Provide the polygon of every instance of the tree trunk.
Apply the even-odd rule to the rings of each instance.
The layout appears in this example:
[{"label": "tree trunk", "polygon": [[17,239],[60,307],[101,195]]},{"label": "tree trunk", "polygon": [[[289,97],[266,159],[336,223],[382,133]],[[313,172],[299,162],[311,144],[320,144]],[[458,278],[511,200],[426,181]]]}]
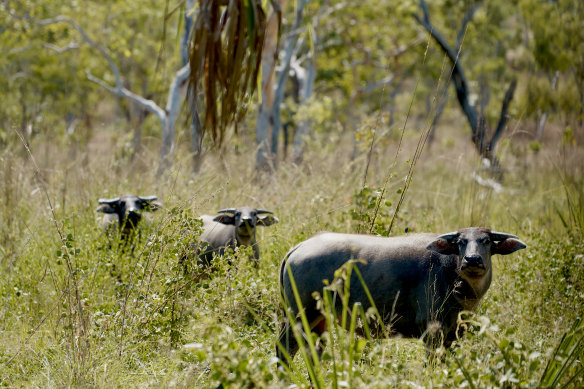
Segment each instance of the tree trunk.
[{"label": "tree trunk", "polygon": [[165,110],[166,114],[165,120],[161,120],[163,129],[162,140],[161,154],[160,158],[161,162],[159,172],[160,175],[165,172],[172,164],[172,153],[174,149],[175,129],[175,124],[178,116],[182,98],[190,73],[190,65],[187,63],[182,69],[178,71],[171,85],[169,93],[167,105]]},{"label": "tree trunk", "polygon": [[272,158],[275,160],[278,153],[278,147],[279,131],[281,126],[280,111],[280,106],[283,100],[285,83],[288,77],[291,61],[298,36],[300,25],[302,20],[303,10],[307,0],[300,0],[297,4],[297,9],[292,28],[286,40],[284,51],[284,57],[282,62],[275,94],[273,108],[272,112],[273,118],[272,128],[271,147]]},{"label": "tree trunk", "polygon": [[262,58],[261,73],[262,77],[261,92],[261,103],[259,107],[256,125],[256,145],[257,149],[256,162],[256,169],[261,170],[266,170],[270,164],[273,157],[271,153],[270,144],[268,140],[273,130],[274,80],[278,46],[278,33],[280,29],[281,17],[281,10],[286,5],[286,0],[278,0],[274,2],[280,9],[272,9],[267,22]]},{"label": "tree trunk", "polygon": [[[195,100],[198,98],[190,93],[187,96],[187,100],[189,104],[189,110],[191,114],[191,138],[192,172],[195,174],[199,173],[202,163],[203,158],[202,151],[202,138],[201,123],[199,115],[199,110]],[[194,0],[187,0],[185,9],[184,20],[185,25],[183,33],[181,37],[181,51],[182,65],[184,66],[189,63],[189,50],[188,45],[194,20],[194,13],[192,12],[195,5]]]},{"label": "tree trunk", "polygon": [[[312,95],[316,76],[316,62],[313,56],[310,61],[307,69],[300,71],[300,65],[296,66],[297,75],[303,74],[303,78],[299,77],[300,83],[300,104],[304,105],[308,102]],[[299,124],[294,138],[293,161],[295,164],[299,164],[303,161],[303,156],[305,140],[308,135],[310,124],[310,119],[304,118]]]},{"label": "tree trunk", "polygon": [[[192,164],[192,170],[195,174],[199,173],[201,166],[203,162],[202,145],[201,128],[201,123],[199,118],[197,114],[194,114],[192,118],[191,129],[191,135],[192,137],[191,142]],[[190,112],[196,112],[193,108]],[[188,98],[192,99],[192,95]]]},{"label": "tree trunk", "polygon": [[[542,115],[538,125],[537,136],[537,140],[541,142],[543,135],[548,113],[546,110]],[[551,92],[555,91],[557,83],[559,76],[559,71],[556,71],[552,80],[551,85]]]},{"label": "tree trunk", "polygon": [[495,154],[495,148],[505,126],[507,118],[508,107],[513,97],[516,85],[516,80],[512,81],[505,95],[498,124],[496,129],[490,141],[486,141],[486,124],[483,118],[479,116],[475,108],[469,101],[469,90],[468,83],[458,56],[459,52],[455,52],[442,35],[431,25],[428,10],[424,0],[420,0],[420,6],[423,12],[423,18],[414,14],[414,18],[423,26],[439,45],[449,58],[453,65],[452,76],[452,81],[455,88],[458,101],[470,125],[472,134],[472,140],[482,158],[487,161],[488,168],[498,171],[497,179],[502,179],[500,164]]}]

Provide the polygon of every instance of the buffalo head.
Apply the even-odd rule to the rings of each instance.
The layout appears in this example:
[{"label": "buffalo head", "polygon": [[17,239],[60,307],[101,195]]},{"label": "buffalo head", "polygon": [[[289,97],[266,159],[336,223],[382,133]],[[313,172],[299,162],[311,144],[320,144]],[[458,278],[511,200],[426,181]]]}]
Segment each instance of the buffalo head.
[{"label": "buffalo head", "polygon": [[163,206],[157,201],[157,196],[148,196],[146,197],[130,195],[109,199],[98,199],[99,205],[96,212],[105,213],[103,222],[106,229],[112,227],[116,222],[123,235],[126,235],[136,228],[142,217],[141,211],[156,211]]},{"label": "buffalo head", "polygon": [[237,242],[242,245],[249,245],[255,241],[255,232],[256,226],[269,226],[278,222],[278,220],[271,212],[266,210],[247,207],[242,207],[238,208],[231,208],[219,210],[213,220],[222,224],[235,226]]},{"label": "buffalo head", "polygon": [[491,256],[495,254],[508,255],[527,246],[519,240],[517,236],[510,234],[497,232],[484,228],[466,228],[458,231],[438,236],[426,249],[442,254],[457,256],[457,273],[471,284],[475,283],[479,286],[485,282],[490,283],[492,266],[491,261]]}]

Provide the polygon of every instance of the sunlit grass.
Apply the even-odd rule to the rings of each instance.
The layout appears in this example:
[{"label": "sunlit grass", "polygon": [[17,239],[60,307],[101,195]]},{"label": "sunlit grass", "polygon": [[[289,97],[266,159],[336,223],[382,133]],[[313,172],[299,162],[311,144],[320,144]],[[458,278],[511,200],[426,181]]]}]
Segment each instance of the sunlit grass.
[{"label": "sunlit grass", "polygon": [[[582,383],[581,376],[569,381],[581,368],[581,351],[561,344],[579,344],[580,326],[561,339],[584,310],[584,248],[581,240],[582,186],[581,148],[573,146],[563,155],[546,146],[536,155],[525,146],[503,147],[502,161],[507,170],[502,194],[478,185],[470,176],[479,163],[469,140],[450,132],[453,141],[434,145],[432,151],[422,154],[391,235],[398,235],[406,231],[444,233],[474,224],[518,234],[529,248],[508,258],[494,258],[494,282],[474,317],[469,319],[469,332],[439,364],[428,364],[424,344],[418,340],[356,338],[354,318],[372,315],[347,305],[346,329],[329,319],[327,345],[319,363],[313,352],[295,357],[290,372],[278,371],[275,359],[276,340],[282,312],[278,278],[280,262],[291,247],[321,230],[353,232],[362,221],[354,212],[369,212],[388,173],[392,175],[376,218],[376,232],[382,233],[392,219],[418,134],[408,132],[396,165],[388,172],[396,154],[390,137],[376,148],[370,163],[366,192],[361,186],[365,158],[349,159],[351,146],[343,142],[318,148],[322,138],[309,145],[302,167],[283,162],[272,176],[256,177],[253,168],[253,145],[241,142],[237,153],[227,153],[221,158],[209,154],[198,177],[190,177],[187,156],[178,152],[176,165],[166,178],[156,178],[156,152],[146,149],[140,164],[116,160],[110,155],[90,155],[87,164],[75,164],[41,142],[30,145],[39,167],[38,175],[21,145],[1,152],[4,169],[0,173],[0,251],[2,259],[0,273],[0,382],[7,386],[61,387],[66,386],[140,386],[243,387],[248,386],[279,387],[294,383],[300,386],[343,387],[494,386],[520,387],[558,382],[572,387]],[[197,216],[230,206],[250,205],[273,210],[281,222],[269,229],[258,229],[261,252],[260,268],[255,268],[239,253],[216,261],[216,271],[202,277],[194,264],[186,273],[180,261],[187,251],[186,229],[198,234]],[[165,208],[143,221],[141,238],[135,241],[133,250],[110,250],[98,222],[97,198],[125,194],[158,195]],[[566,356],[569,363],[553,362],[552,355]],[[52,199],[54,218],[45,197]],[[76,276],[78,292],[77,296],[71,274]],[[331,296],[323,293],[325,309]],[[66,268],[69,259],[73,274]]]}]

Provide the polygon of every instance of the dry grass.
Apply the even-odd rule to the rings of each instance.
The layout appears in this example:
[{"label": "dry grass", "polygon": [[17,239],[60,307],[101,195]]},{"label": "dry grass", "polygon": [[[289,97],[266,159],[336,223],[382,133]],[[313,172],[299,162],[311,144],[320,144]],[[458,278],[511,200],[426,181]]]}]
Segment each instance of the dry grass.
[{"label": "dry grass", "polygon": [[[2,384],[10,386],[188,386],[203,387],[232,382],[236,386],[281,386],[289,377],[277,371],[273,363],[275,334],[279,311],[277,276],[280,261],[290,247],[320,230],[355,231],[357,222],[349,216],[362,182],[367,153],[351,161],[350,134],[330,137],[318,133],[309,145],[302,167],[283,162],[274,174],[257,177],[254,171],[254,143],[245,136],[228,140],[221,155],[208,153],[199,176],[191,177],[188,154],[179,148],[175,165],[166,178],[156,179],[157,150],[149,147],[133,162],[116,156],[115,131],[102,128],[88,144],[89,155],[80,149],[72,160],[63,145],[39,138],[31,147],[55,211],[57,224],[67,238],[62,242],[52,223],[52,215],[29,158],[18,144],[1,154],[0,245],[2,256],[0,275],[0,375]],[[582,243],[575,241],[557,214],[569,210],[564,185],[558,172],[582,184],[583,147],[563,144],[561,131],[536,153],[522,137],[501,141],[501,161],[507,170],[502,194],[480,186],[470,176],[480,164],[467,133],[452,119],[452,126],[440,128],[440,139],[422,154],[392,234],[401,234],[404,230],[446,232],[469,225],[482,225],[517,234],[528,243],[528,249],[510,259],[496,259],[494,283],[478,313],[489,317],[500,329],[493,337],[522,344],[523,352],[538,352],[537,362],[543,360],[582,309]],[[486,384],[506,374],[493,367],[511,352],[478,335],[472,336],[443,366],[423,368],[426,356],[419,343],[405,339],[368,344],[357,362],[354,385],[406,387],[411,381],[427,387],[437,384],[460,385],[467,380],[456,363],[468,369],[471,381]],[[230,206],[250,205],[273,210],[280,220],[278,225],[260,230],[261,264],[259,270],[236,260],[231,271],[224,262],[212,277],[195,285],[177,268],[177,257],[186,243],[180,237],[181,226],[192,224],[197,215]],[[157,194],[166,207],[143,226],[145,239],[138,243],[133,253],[115,253],[105,247],[95,212],[97,198],[127,193]],[[395,174],[389,181],[386,198],[392,205],[382,204],[379,220],[385,226],[392,214],[420,133],[408,129],[395,165],[397,138],[392,132],[377,140],[366,183],[379,189],[389,173]],[[533,369],[519,363],[512,371],[528,383],[536,382],[543,370],[543,361]],[[71,278],[63,264],[65,244],[78,281],[80,307],[73,300]],[[291,380],[308,385],[301,360]],[[87,322],[87,332],[81,330],[81,316]],[[193,344],[187,349],[170,345]]]}]

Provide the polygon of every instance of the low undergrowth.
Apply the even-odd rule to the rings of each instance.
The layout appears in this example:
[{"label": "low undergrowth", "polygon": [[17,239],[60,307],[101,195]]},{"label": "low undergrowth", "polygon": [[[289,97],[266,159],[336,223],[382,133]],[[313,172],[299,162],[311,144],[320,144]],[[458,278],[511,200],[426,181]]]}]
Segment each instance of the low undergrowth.
[{"label": "low undergrowth", "polygon": [[[35,170],[27,158],[3,151],[4,172],[0,172],[0,218],[5,221],[0,228],[0,384],[7,387],[281,387],[295,384],[301,387],[582,387],[583,366],[584,247],[582,236],[582,171],[576,166],[550,167],[536,160],[522,165],[507,154],[500,159],[510,167],[502,194],[480,186],[471,177],[474,152],[456,159],[422,158],[398,214],[394,214],[408,170],[406,160],[392,165],[393,156],[372,161],[368,182],[363,188],[359,160],[351,162],[315,153],[306,156],[304,168],[283,164],[272,176],[254,179],[253,169],[230,172],[219,166],[248,166],[248,154],[230,155],[223,165],[208,162],[194,181],[178,168],[165,179],[157,179],[148,168],[136,179],[130,174],[113,179],[102,166],[87,166],[66,175],[59,168]],[[412,231],[448,232],[474,224],[517,234],[529,247],[507,258],[494,258],[494,282],[475,315],[462,318],[468,333],[435,363],[428,361],[423,341],[355,336],[356,330],[375,321],[375,312],[346,306],[347,318],[344,327],[330,319],[326,346],[321,359],[297,355],[288,371],[278,369],[275,354],[277,334],[282,314],[278,278],[280,262],[290,248],[320,230],[397,235]],[[192,244],[201,233],[200,214],[239,205],[255,205],[275,211],[281,223],[257,231],[262,253],[259,268],[247,260],[249,249],[241,249],[214,260],[211,272],[192,256]],[[109,241],[100,228],[95,210],[97,198],[129,192],[157,194],[165,208],[142,222],[140,235],[128,244]],[[322,309],[330,308],[331,286],[322,296]],[[387,166],[394,167],[386,186]]]}]

